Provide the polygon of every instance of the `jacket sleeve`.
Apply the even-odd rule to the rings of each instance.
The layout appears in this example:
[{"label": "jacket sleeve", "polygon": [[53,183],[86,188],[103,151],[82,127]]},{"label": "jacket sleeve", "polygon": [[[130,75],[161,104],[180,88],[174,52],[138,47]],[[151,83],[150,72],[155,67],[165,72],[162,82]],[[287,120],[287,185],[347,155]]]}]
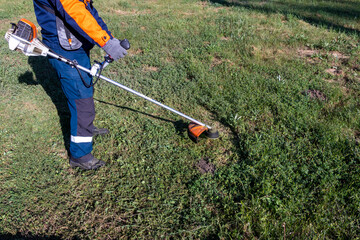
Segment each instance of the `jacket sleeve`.
[{"label": "jacket sleeve", "polygon": [[109,31],[107,26],[105,22],[103,20],[99,15],[96,9],[94,7],[92,10],[92,13],[94,17],[97,21],[100,26],[109,33],[112,38],[113,36],[110,31]]},{"label": "jacket sleeve", "polygon": [[98,15],[96,10],[94,8],[94,15],[89,11],[90,7],[88,4],[90,4],[88,0],[84,0],[84,2],[77,0],[52,0],[55,6],[57,11],[66,23],[68,24],[76,31],[84,37],[93,44],[97,44],[99,47],[103,47],[112,37],[111,33],[102,19]]}]

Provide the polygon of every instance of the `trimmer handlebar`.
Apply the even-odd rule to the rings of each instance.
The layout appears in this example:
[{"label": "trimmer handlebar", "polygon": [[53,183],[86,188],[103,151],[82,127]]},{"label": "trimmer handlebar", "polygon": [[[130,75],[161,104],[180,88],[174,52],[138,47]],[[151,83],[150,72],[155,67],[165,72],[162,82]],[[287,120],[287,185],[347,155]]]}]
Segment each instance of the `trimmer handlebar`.
[{"label": "trimmer handlebar", "polygon": [[[129,43],[128,39],[126,39],[120,40],[119,38],[120,42],[121,48],[122,46],[125,50],[129,50],[130,48],[130,41]],[[103,62],[103,68],[107,66],[108,64],[113,62],[115,60],[113,59],[108,55],[106,55],[105,58],[105,62]],[[107,64],[104,63],[106,62]]]},{"label": "trimmer handlebar", "polygon": [[128,39],[124,39],[120,41],[120,44],[124,49],[129,50],[130,48],[130,41],[129,43]]},{"label": "trimmer handlebar", "polygon": [[[107,55],[103,58],[105,59],[104,61],[100,63],[96,61],[95,62],[91,69],[91,73],[89,73],[93,76],[100,75],[102,70],[115,60],[108,55]],[[130,44],[128,40],[126,39],[121,40],[119,39],[120,40],[120,44],[123,48],[127,50],[130,49]]]}]

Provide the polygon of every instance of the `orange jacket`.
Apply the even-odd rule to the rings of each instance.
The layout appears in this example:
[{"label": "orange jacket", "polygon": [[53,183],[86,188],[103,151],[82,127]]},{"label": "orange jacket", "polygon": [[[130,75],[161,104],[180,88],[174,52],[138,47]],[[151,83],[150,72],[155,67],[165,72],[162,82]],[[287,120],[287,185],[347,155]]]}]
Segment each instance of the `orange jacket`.
[{"label": "orange jacket", "polygon": [[[53,10],[58,17],[67,25],[69,30],[75,35],[80,36],[92,44],[95,44],[102,47],[113,37],[104,21],[100,18],[96,9],[92,5],[92,0],[36,0],[34,4],[35,13],[39,24],[42,28],[42,33],[44,37],[57,36],[56,20],[55,15],[50,13],[42,7],[45,6]],[[38,6],[40,4],[44,6]]]}]

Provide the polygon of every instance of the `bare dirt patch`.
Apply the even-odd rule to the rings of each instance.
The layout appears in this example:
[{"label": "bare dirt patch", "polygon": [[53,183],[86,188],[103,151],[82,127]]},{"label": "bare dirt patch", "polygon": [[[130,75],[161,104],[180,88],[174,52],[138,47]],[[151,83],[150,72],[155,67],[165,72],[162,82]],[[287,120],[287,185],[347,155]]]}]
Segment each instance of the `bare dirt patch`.
[{"label": "bare dirt patch", "polygon": [[210,163],[208,158],[203,158],[195,165],[198,170],[199,170],[201,174],[204,174],[209,173],[213,175],[215,172],[215,165],[211,163]]},{"label": "bare dirt patch", "polygon": [[326,95],[320,91],[318,90],[310,89],[308,90],[303,92],[303,94],[304,94],[310,97],[310,99],[318,100],[322,101],[326,101],[327,99]]},{"label": "bare dirt patch", "polygon": [[335,58],[341,60],[346,60],[350,58],[350,57],[340,52],[336,51],[333,51],[329,53]]},{"label": "bare dirt patch", "polygon": [[321,60],[320,56],[319,58],[320,52],[319,50],[305,49],[299,49],[297,52],[298,55],[302,58],[306,59],[307,62],[313,64],[319,63]]},{"label": "bare dirt patch", "polygon": [[329,56],[339,60],[346,60],[350,58],[350,57],[342,53],[337,51],[323,52],[319,50],[309,49],[298,49],[298,51],[297,52],[300,57],[307,58],[313,57],[319,55],[324,55],[328,54]]},{"label": "bare dirt patch", "polygon": [[340,76],[345,75],[343,71],[339,69],[339,66],[343,64],[347,64],[350,58],[350,56],[344,54],[338,51],[330,51],[330,52],[318,50],[310,49],[299,49],[298,48],[297,53],[300,58],[304,58],[308,62],[312,64],[315,64],[320,62],[325,59],[332,62],[332,67],[328,69],[324,70],[328,73],[334,76]]},{"label": "bare dirt patch", "polygon": [[339,69],[335,68],[331,68],[327,69],[324,71],[334,76],[339,76],[343,75],[343,71]]},{"label": "bare dirt patch", "polygon": [[315,55],[315,54],[319,54],[320,52],[321,51],[317,50],[303,49],[299,49],[298,51],[298,55],[301,57],[311,57]]}]

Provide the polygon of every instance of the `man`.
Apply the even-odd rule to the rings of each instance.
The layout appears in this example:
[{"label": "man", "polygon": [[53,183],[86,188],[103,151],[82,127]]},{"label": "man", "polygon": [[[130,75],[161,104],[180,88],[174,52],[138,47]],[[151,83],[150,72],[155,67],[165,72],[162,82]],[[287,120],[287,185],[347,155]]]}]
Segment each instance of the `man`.
[{"label": "man", "polygon": [[[33,0],[36,17],[38,22],[42,29],[41,31],[44,43],[52,50],[58,54],[68,59],[75,60],[81,65],[87,68],[91,67],[90,63],[89,52],[94,45],[101,47],[112,59],[117,60],[123,57],[127,54],[126,50],[120,45],[120,41],[113,36],[102,19],[99,16],[97,11],[93,6],[92,0]],[[96,169],[106,164],[102,161],[95,158],[91,153],[93,136],[97,134],[105,134],[109,130],[94,127],[93,122],[95,114],[93,95],[92,77],[88,74],[81,72],[81,77],[76,69],[56,59],[49,57],[49,61],[55,69],[60,80],[63,91],[67,98],[71,115],[70,124],[71,137],[70,142],[70,157],[69,162],[71,167],[79,167],[86,170]]]}]

